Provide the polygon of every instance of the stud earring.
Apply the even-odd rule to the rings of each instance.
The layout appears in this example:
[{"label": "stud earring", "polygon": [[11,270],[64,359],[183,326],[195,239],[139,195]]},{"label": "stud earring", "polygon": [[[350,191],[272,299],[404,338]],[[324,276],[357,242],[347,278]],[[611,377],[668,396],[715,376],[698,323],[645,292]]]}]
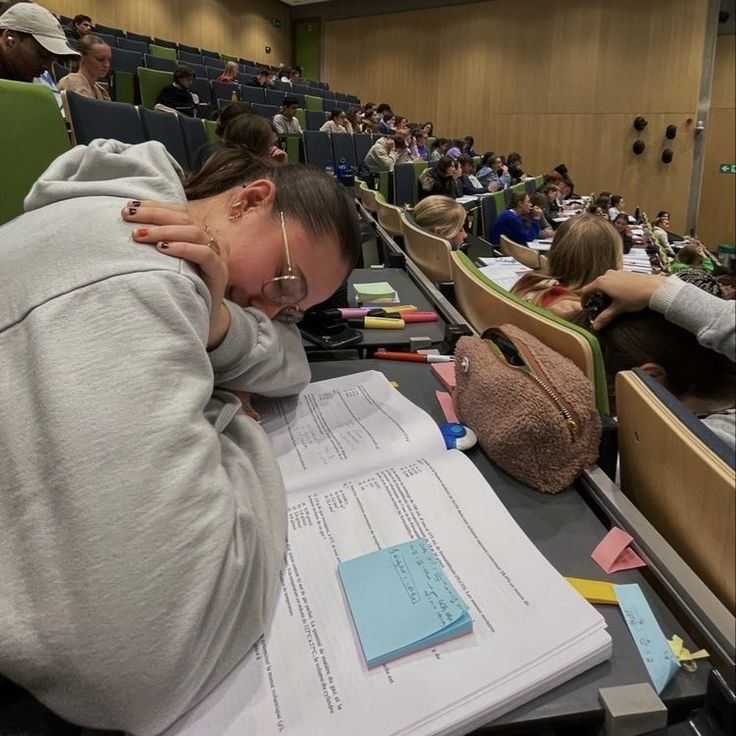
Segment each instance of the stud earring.
[{"label": "stud earring", "polygon": [[234,221],[240,219],[243,215],[243,211],[237,208],[242,207],[242,202],[238,201],[231,205],[231,212],[228,217],[228,221]]}]

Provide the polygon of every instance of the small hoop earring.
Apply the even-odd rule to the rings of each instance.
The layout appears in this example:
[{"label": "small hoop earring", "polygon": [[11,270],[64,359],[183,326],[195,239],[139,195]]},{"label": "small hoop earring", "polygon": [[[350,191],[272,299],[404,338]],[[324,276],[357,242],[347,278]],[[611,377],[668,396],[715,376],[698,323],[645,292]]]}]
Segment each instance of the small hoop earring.
[{"label": "small hoop earring", "polygon": [[238,208],[242,206],[242,202],[238,201],[231,205],[231,212],[227,219],[230,221],[234,221],[240,219],[243,215],[243,211],[235,208]]}]

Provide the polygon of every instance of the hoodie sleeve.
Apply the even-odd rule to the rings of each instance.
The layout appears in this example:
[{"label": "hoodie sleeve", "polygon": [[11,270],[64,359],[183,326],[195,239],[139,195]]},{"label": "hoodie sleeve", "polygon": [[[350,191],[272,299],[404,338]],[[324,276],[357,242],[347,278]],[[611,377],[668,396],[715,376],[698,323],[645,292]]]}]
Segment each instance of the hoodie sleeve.
[{"label": "hoodie sleeve", "polygon": [[209,354],[215,374],[215,384],[219,387],[246,391],[265,396],[282,396],[298,393],[309,383],[311,375],[299,332],[296,326],[273,321],[257,309],[241,307],[227,300],[226,304],[231,314],[231,324],[224,341]]},{"label": "hoodie sleeve", "polygon": [[736,310],[731,300],[725,300],[704,291],[693,285],[680,280],[675,276],[670,276],[650,299],[650,308],[664,315],[666,319],[694,334],[702,345],[725,355],[732,361],[736,361]]},{"label": "hoodie sleeve", "polygon": [[0,553],[5,587],[0,602],[0,649],[4,673],[68,721],[147,736],[160,733],[222,681],[265,631],[275,606],[286,539],[286,515],[283,483],[269,439],[260,426],[240,411],[240,403],[228,392],[212,392],[213,374],[206,346],[209,319],[206,305],[191,279],[174,271],[148,271],[117,276],[59,295],[34,309],[4,335],[4,347],[19,351],[28,344],[27,374],[34,377],[32,392],[20,374],[0,403],[27,420],[10,451],[12,469],[0,467],[5,508],[18,508],[11,525],[0,522]]}]

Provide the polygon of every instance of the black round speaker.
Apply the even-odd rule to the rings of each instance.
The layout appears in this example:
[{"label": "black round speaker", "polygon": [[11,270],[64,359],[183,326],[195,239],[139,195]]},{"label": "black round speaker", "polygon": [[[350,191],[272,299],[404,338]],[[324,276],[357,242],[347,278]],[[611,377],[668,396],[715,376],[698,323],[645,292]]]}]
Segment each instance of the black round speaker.
[{"label": "black round speaker", "polygon": [[648,122],[645,118],[641,116],[637,116],[634,120],[633,125],[634,129],[638,131],[642,131],[648,126]]},{"label": "black round speaker", "polygon": [[668,140],[671,140],[675,138],[677,134],[677,127],[673,124],[669,124],[666,129],[665,135]]},{"label": "black round speaker", "polygon": [[664,164],[668,164],[672,162],[673,158],[673,151],[670,149],[664,149],[661,155],[661,159]]},{"label": "black round speaker", "polygon": [[632,147],[634,154],[639,155],[645,150],[646,144],[641,140],[636,140]]}]

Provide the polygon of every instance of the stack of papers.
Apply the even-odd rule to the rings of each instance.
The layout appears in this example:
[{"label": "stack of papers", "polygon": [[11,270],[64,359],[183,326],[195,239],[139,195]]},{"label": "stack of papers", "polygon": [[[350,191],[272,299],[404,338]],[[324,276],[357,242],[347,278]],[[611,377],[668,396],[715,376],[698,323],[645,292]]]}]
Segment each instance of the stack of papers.
[{"label": "stack of papers", "polygon": [[533,270],[517,261],[511,257],[505,256],[496,258],[480,258],[479,261],[484,264],[479,270],[489,279],[499,286],[510,291],[517,281],[526,273]]},{"label": "stack of papers", "polygon": [[627,271],[651,274],[651,264],[648,256],[644,248],[632,248],[629,253],[623,256],[623,270]]},{"label": "stack of papers", "polygon": [[[393,388],[381,373],[370,371],[312,384],[297,397],[257,402],[263,428],[271,439],[286,486],[289,537],[280,596],[271,628],[244,660],[218,688],[167,733],[191,736],[345,736],[444,736],[464,734],[610,658],[611,642],[602,616],[572,588],[524,534],[474,464],[461,451],[447,449],[435,421]],[[467,604],[473,631],[368,669],[359,648],[337,571],[338,563],[379,550],[385,550],[405,539],[426,539],[448,580]]]},{"label": "stack of papers", "polygon": [[538,239],[528,242],[528,247],[541,252],[546,252],[550,250],[552,245],[552,237],[547,239]]},{"label": "stack of papers", "polygon": [[472,631],[472,620],[468,613],[468,605],[456,592],[426,540],[416,539],[361,556],[338,564],[338,571],[367,667],[371,668],[402,656],[443,642]]}]

